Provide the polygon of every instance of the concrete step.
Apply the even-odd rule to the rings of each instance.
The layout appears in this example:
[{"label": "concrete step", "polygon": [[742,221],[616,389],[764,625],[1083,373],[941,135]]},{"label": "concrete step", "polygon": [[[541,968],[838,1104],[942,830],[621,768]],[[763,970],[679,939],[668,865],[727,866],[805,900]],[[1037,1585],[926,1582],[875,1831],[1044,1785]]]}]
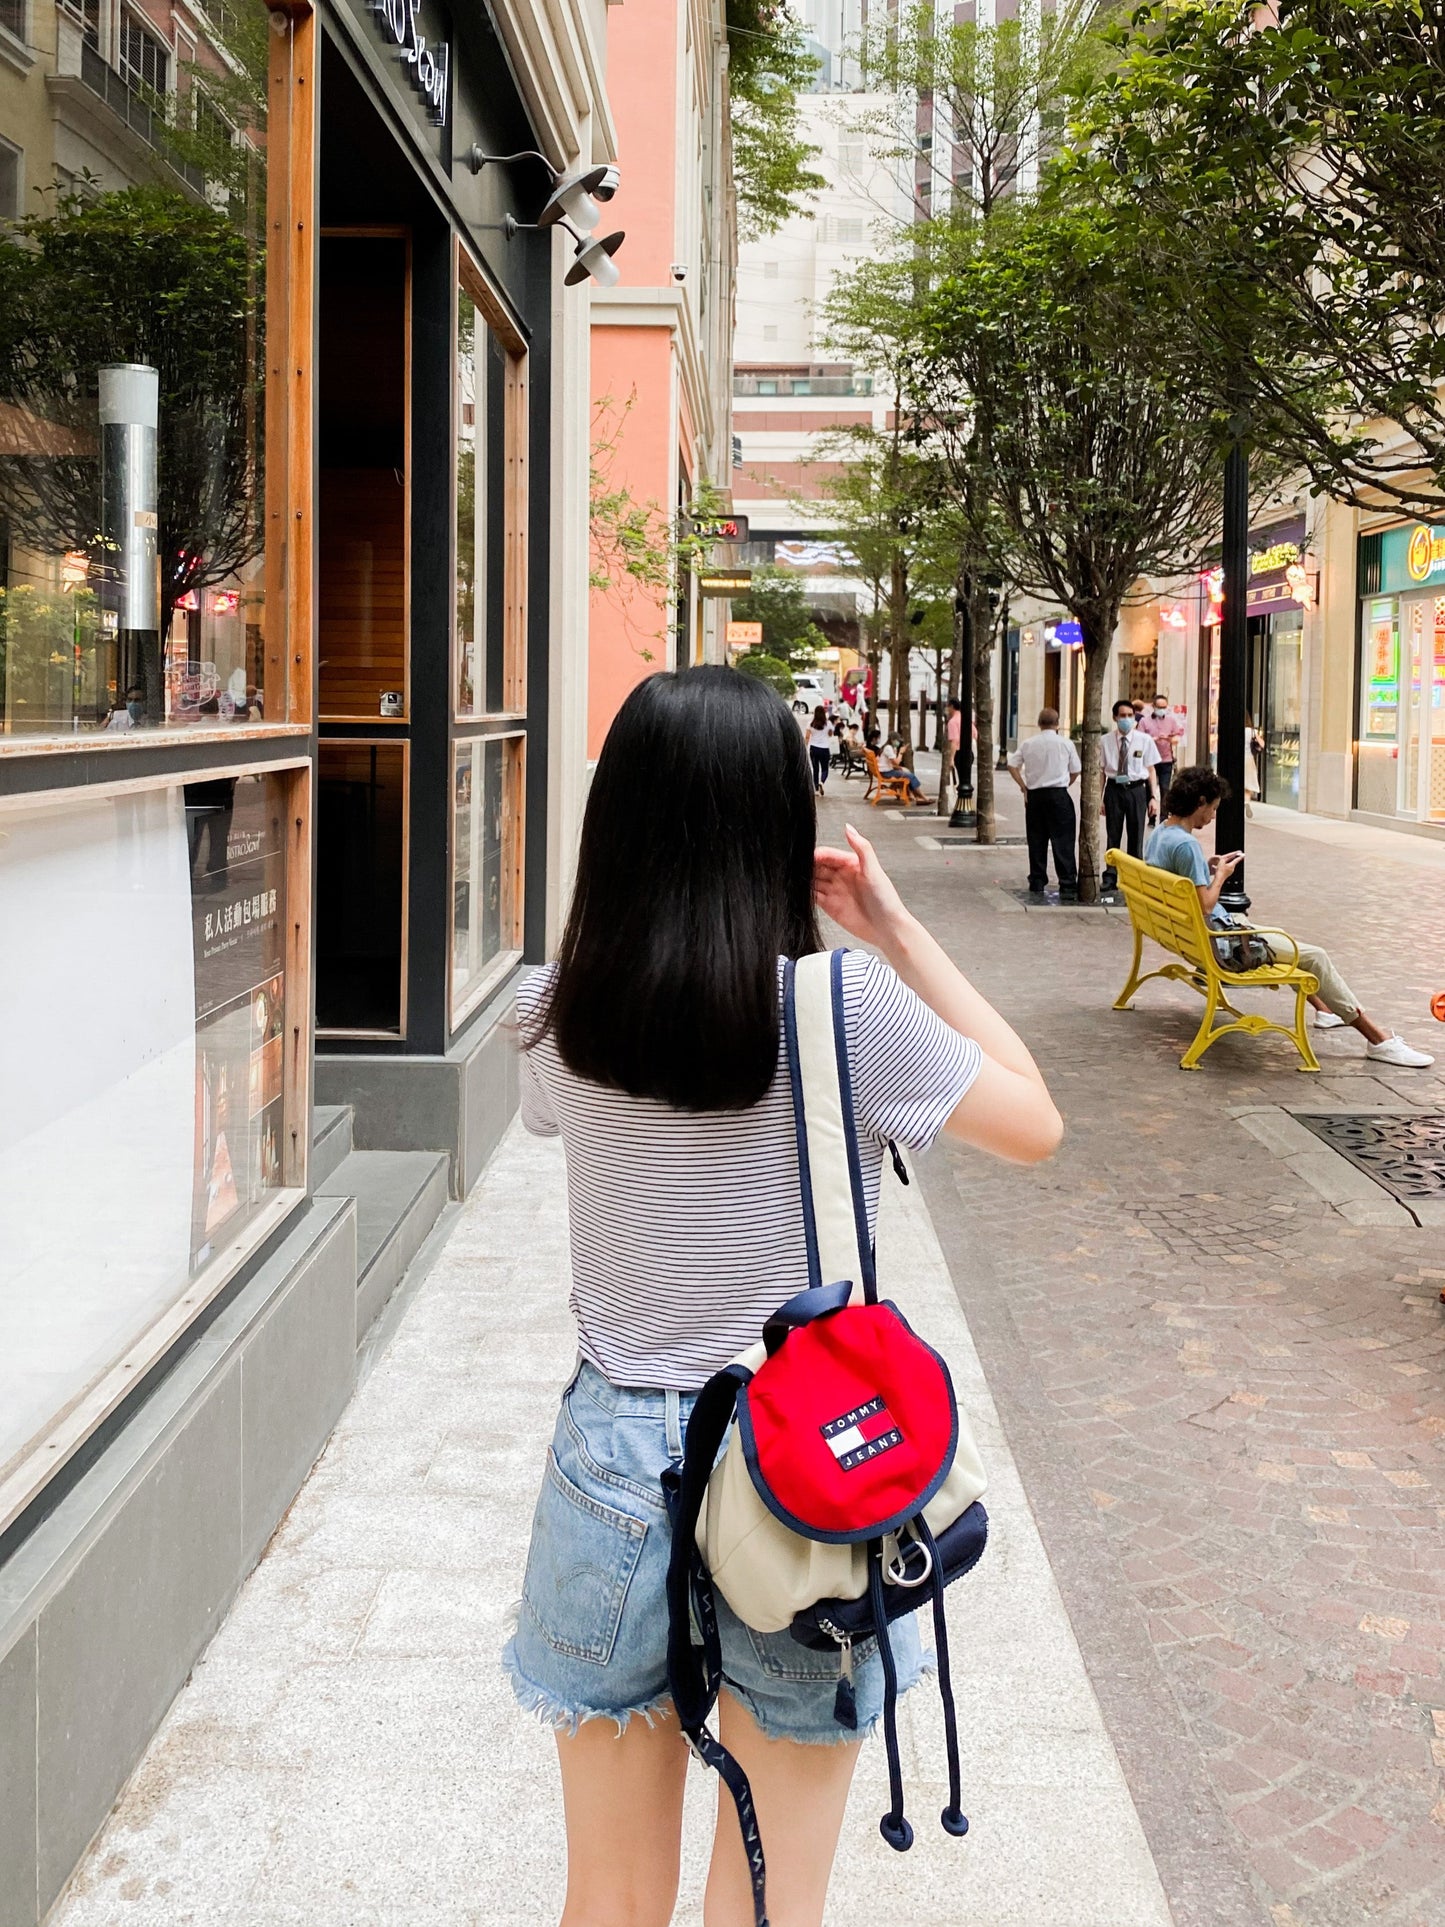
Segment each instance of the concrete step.
[{"label": "concrete step", "polygon": [[316,1105],[313,1112],[313,1134],[311,1158],[311,1179],[313,1192],[319,1190],[353,1149],[353,1106],[344,1105]]},{"label": "concrete step", "polygon": [[448,1201],[449,1160],[444,1153],[352,1150],[316,1189],[319,1196],[349,1196],[356,1201],[358,1260],[356,1329],[358,1344],[395,1290]]}]

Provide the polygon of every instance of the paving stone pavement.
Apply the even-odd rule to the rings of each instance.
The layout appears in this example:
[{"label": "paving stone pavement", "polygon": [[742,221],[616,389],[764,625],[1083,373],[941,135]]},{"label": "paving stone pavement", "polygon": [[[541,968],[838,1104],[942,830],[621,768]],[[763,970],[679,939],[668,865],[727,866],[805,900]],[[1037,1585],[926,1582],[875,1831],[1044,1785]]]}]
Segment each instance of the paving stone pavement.
[{"label": "paving stone pavement", "polygon": [[[565,1863],[552,1739],[517,1709],[497,1661],[509,1612],[521,1588],[528,1522],[574,1338],[566,1303],[566,1218],[560,1145],[528,1139],[515,1125],[427,1271],[392,1315],[395,1333],[52,1918],[53,1927],[539,1927],[559,1915]],[[917,1845],[900,1859],[878,1837],[887,1778],[881,1742],[865,1746],[830,1898],[828,1927],[1172,1927],[1172,1918],[918,1189],[888,1181],[880,1239],[880,1278],[947,1357],[989,1469],[990,1550],[977,1572],[950,1593],[951,1644],[957,1670],[968,1839],[953,1842],[935,1822],[947,1796],[938,1698],[926,1682],[903,1703],[899,1737]],[[691,1770],[679,1927],[699,1927],[715,1781]]]},{"label": "paving stone pavement", "polygon": [[[1021,853],[922,849],[931,821],[859,806],[857,788],[824,805],[831,825],[847,816],[873,835],[910,903],[1035,1047],[1068,1122],[1063,1151],[1043,1172],[1010,1172],[944,1148],[925,1164],[923,1188],[1180,1927],[1438,1927],[1445,1918],[1445,1377],[1445,1238],[1438,1229],[1352,1222],[1348,1202],[1332,1205],[1234,1114],[1276,1106],[1350,1110],[1445,1105],[1443,1075],[1372,1067],[1353,1033],[1320,1034],[1321,1078],[1298,1075],[1285,1041],[1224,1040],[1192,1075],[1176,1067],[1197,1022],[1198,999],[1176,985],[1147,985],[1130,1013],[1111,1011],[1131,953],[1127,920],[1097,911],[1000,913],[1023,868]],[[1368,1010],[1445,1059],[1445,1031],[1428,1017],[1428,996],[1445,984],[1445,852],[1437,844],[1262,812],[1249,827],[1248,876],[1256,917],[1328,945]]]}]

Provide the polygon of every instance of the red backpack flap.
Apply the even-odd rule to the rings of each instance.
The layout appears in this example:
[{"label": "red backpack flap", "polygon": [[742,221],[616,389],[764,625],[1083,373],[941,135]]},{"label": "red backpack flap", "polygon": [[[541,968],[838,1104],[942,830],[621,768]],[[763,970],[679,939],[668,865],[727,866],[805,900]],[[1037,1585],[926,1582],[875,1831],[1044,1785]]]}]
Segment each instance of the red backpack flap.
[{"label": "red backpack flap", "polygon": [[917,1337],[892,1303],[851,1304],[793,1329],[738,1394],[737,1421],[746,1463],[758,1495],[777,1519],[793,1531],[824,1543],[861,1543],[897,1529],[920,1512],[943,1484],[953,1463],[958,1442],[958,1408],[947,1366],[939,1354]]}]

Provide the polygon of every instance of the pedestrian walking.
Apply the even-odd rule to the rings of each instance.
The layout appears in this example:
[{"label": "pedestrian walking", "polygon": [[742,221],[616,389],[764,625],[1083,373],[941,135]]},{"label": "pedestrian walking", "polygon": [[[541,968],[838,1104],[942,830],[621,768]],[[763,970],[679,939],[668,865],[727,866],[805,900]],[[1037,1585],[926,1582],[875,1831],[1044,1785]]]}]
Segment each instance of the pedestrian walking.
[{"label": "pedestrian walking", "polygon": [[1081,763],[1073,742],[1058,733],[1059,714],[1049,706],[1038,712],[1038,734],[1024,742],[1006,758],[1008,770],[1025,797],[1025,823],[1029,862],[1028,891],[1041,898],[1046,891],[1048,850],[1052,849],[1061,902],[1077,902],[1077,820],[1070,788],[1080,775]]},{"label": "pedestrian walking", "polygon": [[946,761],[940,772],[940,788],[943,789],[951,777],[957,787],[961,787],[958,762],[961,745],[962,715],[962,702],[957,699],[950,699],[945,727],[946,745]]},{"label": "pedestrian walking", "polygon": [[[628,695],[604,743],[584,816],[576,889],[557,961],[529,978],[518,998],[523,1123],[535,1133],[561,1136],[566,1154],[579,1366],[564,1394],[535,1516],[517,1625],[503,1657],[520,1703],[555,1729],[569,1851],[565,1920],[665,1927],[676,1901],[687,1750],[666,1692],[670,1534],[661,1477],[680,1460],[696,1394],[809,1279],[792,1098],[779,1009],[785,962],[821,949],[815,905],[876,954],[843,954],[845,1052],[870,1221],[889,1139],[922,1150],[941,1132],[1020,1163],[1048,1157],[1060,1136],[1058,1115],[1026,1047],[904,907],[869,844],[850,829],[847,849],[816,851],[807,759],[787,711],[761,683],[719,665],[653,675]],[[751,1780],[775,1921],[818,1927],[859,1743],[881,1716],[885,1680],[876,1648],[851,1655],[853,1695],[841,1694],[844,1660],[744,1626],[719,1595],[721,1741]],[[710,1923],[752,1923],[754,1891],[730,1797],[719,1810],[705,1905]],[[635,771],[643,765],[668,771],[668,809],[638,815]],[[893,1636],[900,1688],[913,1685],[923,1665],[913,1616]]]},{"label": "pedestrian walking", "polygon": [[831,765],[833,738],[829,729],[826,708],[820,704],[815,709],[808,735],[808,743],[815,797],[822,797]]},{"label": "pedestrian walking", "polygon": [[1167,694],[1158,691],[1149,707],[1136,706],[1136,714],[1142,727],[1154,742],[1159,758],[1156,775],[1160,799],[1166,795],[1174,774],[1177,747],[1186,734],[1184,723],[1176,711],[1170,708]]},{"label": "pedestrian walking", "polygon": [[[1248,931],[1252,926],[1218,907],[1222,888],[1242,860],[1241,852],[1218,854],[1206,860],[1196,835],[1214,821],[1220,803],[1228,793],[1228,783],[1208,767],[1179,771],[1165,800],[1165,818],[1148,840],[1146,859],[1151,865],[1191,879],[1198,887],[1201,905],[1209,924],[1225,932]],[[1317,1013],[1314,1028],[1353,1027],[1366,1039],[1368,1059],[1400,1068],[1429,1068],[1434,1057],[1409,1046],[1399,1034],[1390,1032],[1366,1014],[1324,947],[1290,938],[1297,945],[1299,965],[1316,977],[1321,988],[1308,1000]]]},{"label": "pedestrian walking", "polygon": [[[1152,738],[1136,726],[1133,704],[1121,699],[1113,708],[1114,727],[1102,737],[1100,747],[1105,783],[1101,812],[1106,818],[1108,848],[1123,848],[1126,832],[1128,854],[1143,858],[1147,816],[1151,801],[1157,808],[1158,796],[1156,775],[1159,755]],[[1117,873],[1107,864],[1102,875],[1102,893],[1111,897],[1117,888]]]},{"label": "pedestrian walking", "polygon": [[1251,714],[1246,712],[1245,724],[1244,783],[1246,798],[1246,817],[1254,816],[1253,804],[1260,799],[1261,792],[1259,763],[1264,751],[1264,745],[1258,734]]}]

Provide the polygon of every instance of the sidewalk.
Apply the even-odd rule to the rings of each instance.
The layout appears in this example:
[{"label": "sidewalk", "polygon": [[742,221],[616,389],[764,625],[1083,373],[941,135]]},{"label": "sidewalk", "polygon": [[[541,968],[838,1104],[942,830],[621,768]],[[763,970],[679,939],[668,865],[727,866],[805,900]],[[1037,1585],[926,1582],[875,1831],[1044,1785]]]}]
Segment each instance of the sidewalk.
[{"label": "sidewalk", "polygon": [[[409,1280],[391,1338],[286,1522],[173,1711],[53,1919],[56,1927],[503,1927],[556,1922],[563,1892],[564,1846],[551,1738],[517,1711],[496,1660],[510,1607],[519,1592],[530,1512],[559,1389],[571,1366],[562,1152],[514,1128],[421,1281]],[[887,1787],[881,1744],[866,1746],[829,1906],[830,1927],[1171,1927],[1171,1916],[917,1185],[905,1191],[887,1179],[879,1247],[882,1278],[948,1357],[990,1469],[991,1549],[977,1574],[950,1595],[971,1835],[955,1844],[934,1823],[946,1794],[937,1699],[927,1683],[905,1703],[902,1737],[917,1847],[898,1858],[877,1834]],[[714,1786],[693,1769],[679,1923],[699,1924]]]}]

